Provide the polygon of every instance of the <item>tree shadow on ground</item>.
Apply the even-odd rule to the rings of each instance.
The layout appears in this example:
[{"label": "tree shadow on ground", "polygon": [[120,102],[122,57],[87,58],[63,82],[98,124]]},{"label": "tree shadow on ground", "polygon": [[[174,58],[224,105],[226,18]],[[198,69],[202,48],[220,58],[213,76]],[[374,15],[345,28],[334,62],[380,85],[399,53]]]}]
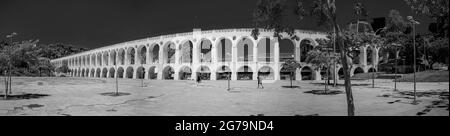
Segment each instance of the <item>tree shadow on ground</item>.
[{"label": "tree shadow on ground", "polygon": [[104,93],[100,93],[100,95],[106,96],[110,96],[115,97],[122,96],[131,95],[131,93],[119,92],[118,93],[114,92],[108,92]]},{"label": "tree shadow on ground", "polygon": [[284,88],[300,88],[300,86],[281,86]]},{"label": "tree shadow on ground", "polygon": [[254,115],[252,114],[249,116],[264,116],[264,114],[258,114]]},{"label": "tree shadow on ground", "polygon": [[30,104],[28,105],[24,105],[22,106],[27,107],[31,109],[36,108],[44,107],[44,105],[36,104]]},{"label": "tree shadow on ground", "polygon": [[[350,84],[353,86],[368,86],[373,84]],[[309,84],[320,85],[322,86],[323,85],[324,87],[325,83],[311,83]],[[343,84],[336,84],[336,86],[346,86]],[[334,84],[329,84],[331,86]]]},{"label": "tree shadow on ground", "polygon": [[5,96],[4,94],[0,94],[0,100],[19,100],[28,99],[36,99],[48,96],[51,96],[47,94],[38,94],[28,93],[24,93],[22,94],[13,94],[7,95],[7,98],[5,99],[4,96]]},{"label": "tree shadow on ground", "polygon": [[303,93],[309,93],[317,95],[333,95],[342,94],[343,92],[344,91],[334,90],[326,90],[328,91],[322,90],[314,90],[310,91],[307,91]]},{"label": "tree shadow on ground", "polygon": [[319,114],[314,114],[304,115],[296,114],[293,116],[319,116]]}]

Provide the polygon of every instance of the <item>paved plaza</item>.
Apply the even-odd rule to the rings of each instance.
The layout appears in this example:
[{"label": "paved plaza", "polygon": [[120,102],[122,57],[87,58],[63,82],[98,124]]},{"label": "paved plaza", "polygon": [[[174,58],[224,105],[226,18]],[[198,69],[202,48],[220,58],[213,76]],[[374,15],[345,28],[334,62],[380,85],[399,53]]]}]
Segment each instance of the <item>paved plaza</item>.
[{"label": "paved plaza", "polygon": [[[13,77],[13,93],[16,95],[25,93],[47,95],[39,98],[8,100],[0,99],[0,116],[22,115],[27,116],[31,115],[42,116],[107,116],[112,115],[141,116],[241,116],[261,115],[268,116],[304,116],[308,115],[329,116],[347,116],[347,110],[345,93],[333,95],[317,95],[305,92],[313,90],[319,90],[324,88],[323,81],[294,81],[294,85],[299,86],[298,88],[287,88],[282,86],[289,86],[289,81],[264,81],[264,89],[256,89],[257,85],[256,81],[231,81],[231,90],[227,92],[227,81],[204,81],[198,86],[192,81],[144,80],[144,87],[142,87],[142,80],[136,79],[119,79],[119,91],[130,95],[114,96],[102,95],[102,94],[115,91],[115,78],[95,79],[63,77],[48,77],[44,78],[34,77]],[[412,96],[406,94],[413,89],[413,84],[409,82],[402,82],[398,83],[399,92],[392,91],[394,85],[391,80],[381,79],[376,79],[376,86],[372,89],[371,80],[352,80],[356,111],[357,116],[418,116],[449,116],[448,102],[449,82],[422,82],[417,84],[419,105],[412,105]],[[339,81],[338,86],[330,89],[344,91],[343,81]],[[4,87],[3,81],[0,85],[2,96]]]}]

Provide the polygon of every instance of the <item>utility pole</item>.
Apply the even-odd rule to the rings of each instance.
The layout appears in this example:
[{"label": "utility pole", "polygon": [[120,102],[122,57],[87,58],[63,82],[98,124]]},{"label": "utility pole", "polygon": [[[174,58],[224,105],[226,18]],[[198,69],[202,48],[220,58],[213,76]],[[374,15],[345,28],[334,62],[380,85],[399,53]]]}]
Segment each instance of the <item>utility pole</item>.
[{"label": "utility pole", "polygon": [[115,69],[115,74],[114,78],[115,76],[116,86],[116,95],[118,96],[119,95],[118,88],[118,77],[116,76],[118,76],[117,61],[117,56],[119,56],[115,54],[116,56],[114,61],[114,65],[116,70]]},{"label": "utility pole", "polygon": [[[9,83],[10,84],[6,86],[9,86],[6,91],[5,94],[11,94],[12,92],[12,82],[11,84],[12,80],[11,75],[12,67],[11,60],[12,62],[11,57],[12,57],[11,54],[13,47],[14,49],[13,37],[17,35],[17,34],[18,33],[14,32],[9,35],[7,35],[7,38],[10,38],[11,45],[10,46],[8,49],[9,49],[8,56],[8,78],[9,82],[7,84]],[[8,90],[9,88],[9,92]]]},{"label": "utility pole", "polygon": [[336,56],[335,58],[336,48],[336,32],[334,28],[333,30],[334,33],[333,38],[333,61],[334,59],[333,64],[333,84],[334,82],[333,87],[336,87],[337,78],[339,77],[336,77],[336,62],[335,60]]}]

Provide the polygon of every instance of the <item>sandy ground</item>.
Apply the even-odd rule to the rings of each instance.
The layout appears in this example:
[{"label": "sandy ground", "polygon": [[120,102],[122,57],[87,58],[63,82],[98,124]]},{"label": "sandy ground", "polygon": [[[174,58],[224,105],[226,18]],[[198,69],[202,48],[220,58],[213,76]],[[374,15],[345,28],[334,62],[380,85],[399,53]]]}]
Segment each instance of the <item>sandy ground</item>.
[{"label": "sandy ground", "polygon": [[[279,81],[273,82],[265,81],[265,89],[256,89],[256,81],[231,81],[232,90],[227,92],[227,81],[204,81],[198,86],[192,81],[172,81],[144,80],[145,87],[141,87],[141,80],[125,79],[119,79],[119,91],[131,94],[117,97],[101,95],[101,93],[115,92],[115,79],[58,78],[14,77],[13,94],[29,93],[38,94],[48,94],[48,96],[36,99],[4,100],[0,97],[0,116],[7,116],[13,115],[56,116],[125,115],[139,116],[144,115],[170,116],[174,115],[185,116],[200,116],[209,115],[214,116],[218,115],[222,116],[247,116],[261,114],[268,116],[287,116],[310,115],[318,114],[320,116],[343,116],[347,115],[346,99],[345,94],[329,95],[317,95],[303,92],[325,88],[319,81],[295,81],[294,84],[300,88],[285,88],[281,86],[289,86],[289,81]],[[412,96],[401,94],[413,90],[413,83],[403,82],[398,84],[399,92],[391,91],[394,85],[391,80],[377,79],[375,88],[371,88],[371,80],[353,80],[351,84],[359,84],[352,87],[357,116],[416,116],[420,111],[422,116],[449,116],[448,103],[449,82],[435,83],[417,83],[418,92],[439,93],[417,97],[419,104],[415,105],[411,104]],[[0,90],[1,95],[4,89],[3,78],[1,77]],[[344,91],[343,85],[330,89]],[[439,94],[446,94],[446,98],[440,97]],[[343,80],[338,83],[343,84]]]}]

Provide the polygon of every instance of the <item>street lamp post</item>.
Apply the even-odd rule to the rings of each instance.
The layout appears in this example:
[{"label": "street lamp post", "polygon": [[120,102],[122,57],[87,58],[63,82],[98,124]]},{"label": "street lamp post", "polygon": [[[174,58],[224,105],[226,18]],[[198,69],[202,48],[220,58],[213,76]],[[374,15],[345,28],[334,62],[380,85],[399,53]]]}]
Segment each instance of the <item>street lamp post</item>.
[{"label": "street lamp post", "polygon": [[[11,66],[12,68],[11,63],[12,63],[11,60],[11,54],[9,54],[8,57],[9,61],[8,59],[8,68],[9,66],[8,70],[9,86],[8,90],[9,88],[9,92],[7,89],[5,93],[5,94],[7,93],[11,94],[12,90],[12,86],[11,71],[12,71],[11,68],[12,70]],[[13,37],[17,35],[17,34],[18,33],[14,32],[9,35],[7,35],[7,38],[10,38],[11,46],[14,46],[13,41]],[[11,50],[11,47],[10,48]]]},{"label": "street lamp post", "polygon": [[398,53],[399,54],[398,50],[398,46],[400,45],[394,44],[395,48],[395,64],[394,68],[395,70],[394,74],[395,72],[394,77],[394,91],[397,91],[397,70],[398,72],[397,67],[398,55],[399,57]]},{"label": "street lamp post", "polygon": [[[375,67],[375,71],[372,71],[372,88],[376,88],[374,87],[375,81],[375,72],[379,71],[378,70],[378,62],[375,62],[372,60],[372,65],[376,66]],[[378,31],[385,30],[388,28],[386,27],[382,27],[384,28],[380,28],[374,32],[375,37],[376,35],[376,34]],[[375,59],[373,57],[373,56],[372,54],[372,59]]]},{"label": "street lamp post", "polygon": [[414,99],[413,104],[416,104],[417,103],[416,98],[416,55],[415,38],[415,25],[417,24],[421,24],[418,21],[414,20],[412,16],[407,16],[407,18],[410,22],[412,26],[413,32],[413,67],[414,71],[413,75],[414,87]]},{"label": "street lamp post", "polygon": [[[231,75],[231,71],[227,72],[229,73],[227,77],[228,77],[228,86],[227,91],[230,91],[230,85]],[[230,62],[228,62],[228,67],[230,67]]]},{"label": "street lamp post", "polygon": [[[337,82],[336,71],[336,63],[337,62],[333,61],[333,87],[336,87]],[[336,48],[336,33],[334,28],[333,30],[334,33],[333,38],[333,60],[335,60]]]}]

